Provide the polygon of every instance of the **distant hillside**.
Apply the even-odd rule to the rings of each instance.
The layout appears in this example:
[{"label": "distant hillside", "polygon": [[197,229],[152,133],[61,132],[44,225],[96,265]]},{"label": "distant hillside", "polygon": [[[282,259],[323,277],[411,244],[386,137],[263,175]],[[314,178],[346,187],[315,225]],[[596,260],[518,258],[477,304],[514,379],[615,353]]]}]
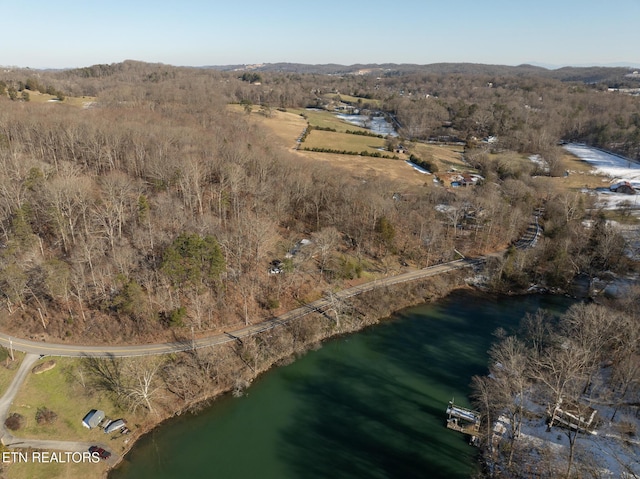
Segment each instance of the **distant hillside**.
[{"label": "distant hillside", "polygon": [[522,76],[538,76],[555,79],[562,81],[574,81],[586,83],[614,83],[624,81],[625,77],[632,69],[625,67],[565,67],[551,70],[543,67],[526,64],[515,66],[478,64],[474,63],[437,63],[424,65],[410,64],[358,64],[350,65],[328,64],[316,65],[293,63],[267,63],[265,64],[243,65],[209,66],[203,67],[222,71],[248,71],[302,73],[343,75],[354,74],[369,74],[381,76],[390,76],[413,73],[451,74],[474,75]]}]

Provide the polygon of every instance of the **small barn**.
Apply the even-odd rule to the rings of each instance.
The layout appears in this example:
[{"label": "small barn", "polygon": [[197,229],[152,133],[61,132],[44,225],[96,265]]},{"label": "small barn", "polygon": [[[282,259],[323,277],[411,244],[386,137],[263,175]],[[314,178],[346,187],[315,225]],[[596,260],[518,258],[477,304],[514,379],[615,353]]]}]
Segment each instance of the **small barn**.
[{"label": "small barn", "polygon": [[82,425],[87,428],[90,429],[97,427],[100,423],[105,417],[105,413],[103,411],[99,410],[92,409],[92,410],[88,412],[85,416],[82,421]]}]

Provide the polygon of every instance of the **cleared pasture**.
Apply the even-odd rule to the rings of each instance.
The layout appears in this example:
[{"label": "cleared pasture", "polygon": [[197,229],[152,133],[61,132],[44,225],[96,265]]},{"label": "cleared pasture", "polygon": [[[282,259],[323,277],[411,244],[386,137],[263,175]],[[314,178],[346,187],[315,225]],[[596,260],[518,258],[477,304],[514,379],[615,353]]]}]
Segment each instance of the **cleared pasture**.
[{"label": "cleared pasture", "polygon": [[318,130],[312,130],[306,139],[304,143],[301,144],[301,148],[321,148],[337,150],[341,151],[358,152],[366,151],[370,153],[379,153],[383,155],[393,156],[393,154],[387,151],[380,151],[384,150],[385,140],[381,138]]},{"label": "cleared pasture", "polygon": [[340,101],[351,104],[356,105],[359,103],[364,104],[368,104],[378,106],[381,104],[381,101],[376,99],[370,99],[343,94],[333,93],[328,93],[323,95],[323,97],[329,100]]},{"label": "cleared pasture", "polygon": [[323,128],[331,128],[336,130],[336,132],[344,132],[348,130],[353,131],[358,131],[367,132],[367,129],[349,123],[337,117],[336,114],[322,110],[318,111],[314,110],[298,109],[291,109],[290,112],[299,114],[300,115],[304,115],[311,126]]}]

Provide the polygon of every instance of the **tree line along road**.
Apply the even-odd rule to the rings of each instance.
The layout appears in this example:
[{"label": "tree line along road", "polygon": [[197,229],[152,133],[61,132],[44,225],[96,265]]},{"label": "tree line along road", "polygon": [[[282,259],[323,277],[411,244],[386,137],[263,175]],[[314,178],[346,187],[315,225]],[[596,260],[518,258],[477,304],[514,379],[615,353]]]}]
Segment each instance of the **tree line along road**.
[{"label": "tree line along road", "polygon": [[209,347],[237,340],[263,332],[315,312],[322,312],[330,308],[335,301],[343,300],[372,290],[393,285],[417,280],[459,269],[472,267],[484,263],[485,257],[474,259],[462,259],[373,281],[342,290],[332,295],[332,298],[324,297],[271,319],[256,324],[233,330],[196,339],[154,344],[130,345],[103,345],[99,346],[63,344],[33,341],[0,333],[0,344],[6,348],[32,354],[53,356],[74,357],[125,357],[158,355]]}]

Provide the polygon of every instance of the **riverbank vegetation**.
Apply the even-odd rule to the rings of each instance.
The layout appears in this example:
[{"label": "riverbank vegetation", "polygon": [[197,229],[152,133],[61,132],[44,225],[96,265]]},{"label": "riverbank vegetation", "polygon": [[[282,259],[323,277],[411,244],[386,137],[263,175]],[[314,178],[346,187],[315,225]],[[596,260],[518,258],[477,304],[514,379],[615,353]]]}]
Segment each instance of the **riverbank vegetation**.
[{"label": "riverbank vegetation", "polygon": [[510,336],[502,335],[490,351],[490,376],[473,378],[476,403],[482,418],[481,434],[487,477],[540,478],[579,477],[635,477],[637,473],[639,410],[638,397],[640,390],[640,319],[636,292],[623,303],[615,303],[608,307],[596,304],[577,303],[557,320],[543,310],[525,317],[520,333]]},{"label": "riverbank vegetation", "polygon": [[[600,86],[533,75],[506,76],[489,73],[400,73],[362,76],[261,72],[259,85],[239,73],[130,62],[57,72],[5,71],[0,78],[0,288],[2,295],[1,330],[32,339],[88,344],[184,341],[258,322],[348,286],[416,268],[508,249],[507,254],[489,257],[482,284],[493,292],[525,291],[533,284],[565,291],[575,276],[633,272],[637,266],[627,258],[621,237],[572,178],[562,182],[570,161],[557,144],[562,139],[580,140],[636,157],[640,154],[640,105],[636,97],[608,92]],[[150,424],[225,390],[241,392],[257,373],[331,335],[356,330],[401,307],[439,295],[453,287],[447,280],[434,278],[409,287],[363,295],[347,303],[338,302],[322,317],[313,315],[255,336],[205,351],[189,351],[133,368],[118,360],[93,362],[94,387],[105,391],[121,408],[148,414]],[[371,115],[373,105],[392,120],[401,137],[382,139],[337,119],[327,109],[356,109]],[[341,155],[341,150],[386,154],[412,157],[442,175],[439,183],[396,159]],[[542,230],[536,248],[510,248],[535,220]],[[25,85],[49,85],[59,101],[30,101],[38,92]],[[291,149],[306,131],[305,144],[334,153]],[[528,158],[538,154],[549,166],[547,173]],[[463,172],[482,176],[482,180],[469,184]],[[16,93],[28,90],[30,102]]]},{"label": "riverbank vegetation", "polygon": [[[465,274],[453,271],[445,276],[393,286],[355,296],[347,301],[336,299],[326,312],[311,313],[295,321],[250,337],[208,348],[187,351],[155,358],[121,358],[59,359],[56,368],[38,375],[30,374],[10,410],[25,420],[21,427],[13,432],[17,437],[53,438],[59,440],[78,440],[100,443],[104,441],[102,429],[89,430],[81,426],[82,414],[92,408],[103,409],[110,418],[124,418],[131,434],[114,433],[107,445],[113,454],[125,454],[138,438],[169,417],[189,411],[198,411],[221,393],[231,393],[240,397],[259,375],[275,365],[286,364],[318,345],[326,338],[357,331],[391,315],[397,309],[422,302],[441,298],[464,283]],[[10,477],[43,477],[49,470],[49,478],[60,477],[80,469],[69,466],[50,469],[48,464],[9,465]],[[39,424],[34,420],[37,409],[48,408],[58,415],[54,424]],[[104,467],[94,467],[85,477],[102,477]],[[189,338],[180,338],[188,344]]]}]

